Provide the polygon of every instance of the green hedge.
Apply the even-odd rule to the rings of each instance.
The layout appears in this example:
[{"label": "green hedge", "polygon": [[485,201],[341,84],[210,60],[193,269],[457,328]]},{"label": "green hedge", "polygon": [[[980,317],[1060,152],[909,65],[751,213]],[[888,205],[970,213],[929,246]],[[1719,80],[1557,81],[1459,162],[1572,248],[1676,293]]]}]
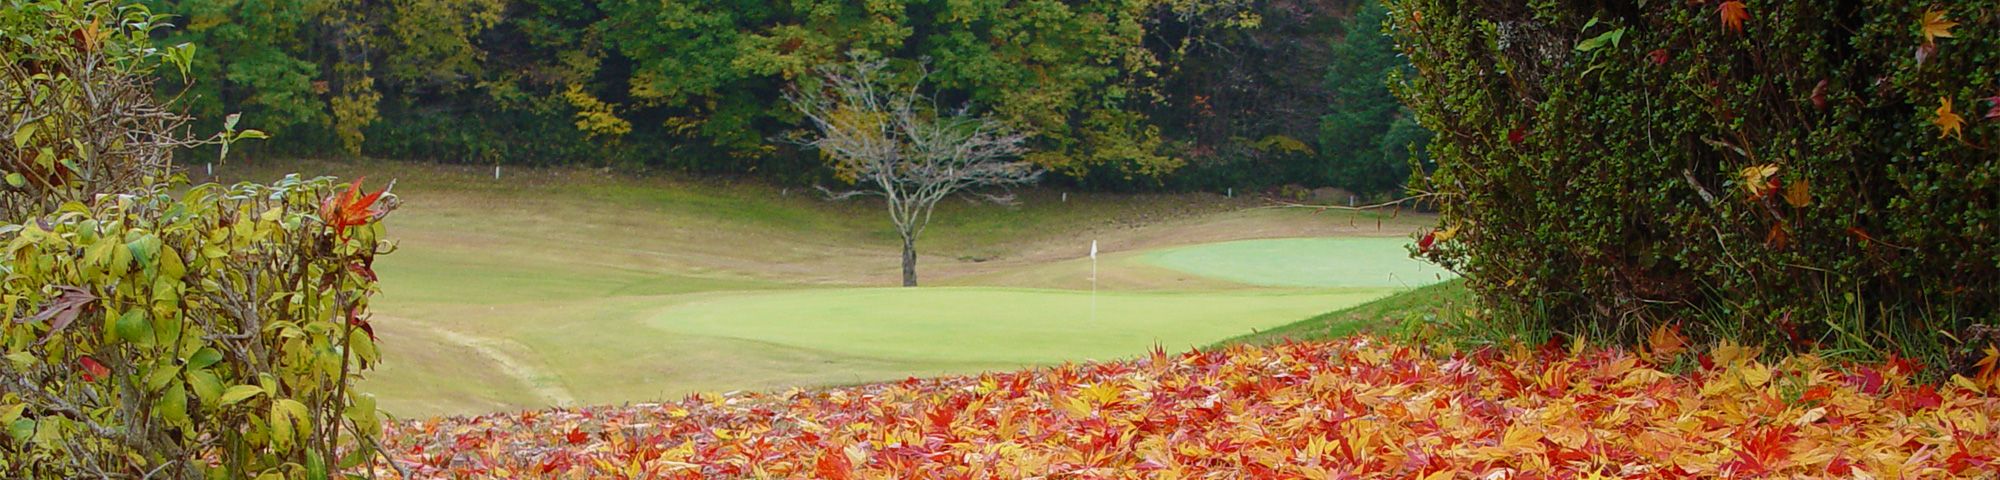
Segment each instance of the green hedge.
[{"label": "green hedge", "polygon": [[[1496,313],[1558,331],[1632,340],[1662,322],[1693,321],[1707,334],[1765,343],[1938,357],[1967,326],[1995,317],[2000,297],[2000,154],[2000,127],[1992,118],[2000,88],[1992,67],[2000,64],[2000,2],[1981,0],[1937,3],[1901,0],[1804,2],[1392,0],[1391,28],[1416,70],[1398,80],[1398,93],[1436,135],[1430,148],[1439,168],[1415,184],[1441,202],[1442,226],[1426,256],[1461,272]],[[1926,18],[1947,24],[1949,37],[1926,38]],[[1938,122],[1953,115],[1961,122],[1948,133]],[[1740,7],[1740,31],[1724,20]]]}]

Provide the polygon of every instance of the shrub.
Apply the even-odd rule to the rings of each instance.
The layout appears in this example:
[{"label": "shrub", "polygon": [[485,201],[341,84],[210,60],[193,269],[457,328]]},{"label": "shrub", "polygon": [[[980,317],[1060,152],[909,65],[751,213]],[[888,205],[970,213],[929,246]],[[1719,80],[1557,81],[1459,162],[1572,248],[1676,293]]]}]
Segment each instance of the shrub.
[{"label": "shrub", "polygon": [[[144,9],[107,1],[13,0],[0,13],[0,93],[7,93],[4,158],[8,189],[0,197],[7,219],[0,227],[0,400],[0,478],[324,478],[373,458],[372,436],[381,428],[372,397],[351,388],[352,380],[380,359],[365,313],[376,283],[371,268],[383,230],[379,219],[395,206],[394,196],[359,195],[358,183],[337,194],[333,179],[287,179],[272,185],[189,186],[170,170],[173,149],[200,143],[178,136],[182,118],[154,100],[148,85],[153,64],[185,65],[191,48],[154,49],[146,41],[153,19]],[[213,140],[223,146],[252,132],[229,132]]]},{"label": "shrub", "polygon": [[1995,314],[2000,298],[2000,165],[1991,149],[2000,136],[1994,117],[2000,88],[1990,69],[2000,58],[2000,1],[1680,2],[1518,2],[1483,0],[1392,0],[1391,27],[1415,69],[1398,81],[1398,94],[1436,136],[1429,148],[1439,169],[1416,185],[1442,201],[1442,223],[1425,255],[1466,275],[1478,294],[1502,314],[1563,331],[1631,340],[1664,321],[1698,319],[1703,332],[1752,342],[1940,356],[1951,335]]}]

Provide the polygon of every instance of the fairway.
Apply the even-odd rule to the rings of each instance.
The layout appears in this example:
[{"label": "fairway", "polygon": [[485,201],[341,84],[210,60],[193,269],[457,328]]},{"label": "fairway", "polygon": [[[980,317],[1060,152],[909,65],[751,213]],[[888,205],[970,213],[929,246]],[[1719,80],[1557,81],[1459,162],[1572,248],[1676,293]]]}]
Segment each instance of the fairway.
[{"label": "fairway", "polygon": [[1094,295],[1085,291],[955,287],[910,289],[898,288],[847,289],[744,295],[670,308],[652,317],[648,325],[679,333],[760,341],[893,360],[1002,362],[1032,364],[1088,359],[1108,360],[1141,354],[1157,344],[1178,352],[1220,339],[1363,303],[1395,291],[1386,287],[1292,292],[1144,293],[1134,292],[1104,292]]},{"label": "fairway", "polygon": [[1141,257],[1147,262],[1174,270],[1255,285],[1282,287],[1329,287],[1414,288],[1454,278],[1455,274],[1429,263],[1409,258],[1407,247],[1410,239],[1398,237],[1351,237],[1347,238],[1293,238],[1248,240],[1184,247],[1157,252]]},{"label": "fairway", "polygon": [[[512,170],[496,181],[489,170],[396,163],[303,162],[243,174],[266,181],[290,172],[392,180],[405,205],[386,220],[398,250],[376,262],[383,292],[371,302],[385,360],[359,384],[397,415],[473,414],[550,406],[654,401],[704,391],[777,390],[1017,368],[1024,365],[1128,358],[1157,346],[1180,351],[1349,307],[1434,278],[1412,264],[1398,244],[1432,217],[1315,216],[1304,210],[1260,209],[1260,201],[1204,194],[1124,195],[1025,192],[1019,205],[1003,207],[949,201],[918,245],[921,288],[897,288],[900,246],[874,202],[836,202],[771,187],[618,176],[583,170]],[[1103,248],[1095,262],[1087,254],[1093,240]],[[1324,268],[1333,250],[1343,268]]]}]

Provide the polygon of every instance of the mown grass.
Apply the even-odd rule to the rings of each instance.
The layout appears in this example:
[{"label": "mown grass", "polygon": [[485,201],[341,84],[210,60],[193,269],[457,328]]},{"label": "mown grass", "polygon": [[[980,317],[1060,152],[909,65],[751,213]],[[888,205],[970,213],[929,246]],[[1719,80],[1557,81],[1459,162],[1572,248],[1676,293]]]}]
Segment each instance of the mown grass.
[{"label": "mown grass", "polygon": [[[1162,268],[1148,256],[1187,245],[1266,236],[1327,235],[1402,236],[1425,218],[1387,219],[1387,230],[1309,211],[1245,210],[1243,200],[1202,195],[1069,195],[1029,191],[1012,207],[948,200],[920,243],[920,279],[950,288],[881,289],[898,281],[898,245],[873,197],[830,203],[819,193],[741,182],[622,177],[593,171],[505,169],[499,181],[486,169],[384,162],[289,162],[226,170],[225,179],[271,179],[289,172],[367,179],[372,189],[394,180],[404,206],[387,220],[399,250],[377,261],[384,292],[371,303],[387,360],[361,387],[381,394],[383,407],[405,416],[484,412],[547,406],[556,398],[591,404],[646,401],[699,392],[842,384],[951,373],[967,373],[1089,358],[1107,360],[1139,354],[1157,344],[1179,349],[1366,301],[1390,290],[1271,288]],[[1091,239],[1100,239],[1098,315],[1089,316]]]},{"label": "mown grass", "polygon": [[1235,344],[1265,345],[1287,341],[1311,341],[1338,338],[1366,332],[1393,338],[1412,340],[1437,338],[1441,329],[1464,328],[1475,314],[1475,300],[1461,278],[1399,292],[1354,306],[1329,312],[1275,328],[1235,337],[1216,343],[1217,347]]}]

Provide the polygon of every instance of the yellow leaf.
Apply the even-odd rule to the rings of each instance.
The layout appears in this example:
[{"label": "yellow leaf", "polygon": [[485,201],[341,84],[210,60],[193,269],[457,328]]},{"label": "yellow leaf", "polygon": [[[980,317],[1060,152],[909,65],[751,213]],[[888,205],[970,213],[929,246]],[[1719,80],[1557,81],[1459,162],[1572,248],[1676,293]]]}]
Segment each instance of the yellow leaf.
[{"label": "yellow leaf", "polygon": [[1441,470],[1425,476],[1423,480],[1450,480],[1455,477],[1456,470]]},{"label": "yellow leaf", "polygon": [[1088,388],[1083,389],[1079,392],[1083,398],[1087,398],[1100,405],[1106,405],[1114,403],[1120,400],[1122,393],[1118,387],[1108,382],[1106,383],[1100,383]]},{"label": "yellow leaf", "polygon": [[1752,387],[1761,387],[1768,383],[1773,377],[1773,373],[1770,368],[1760,363],[1752,362],[1746,362],[1738,371],[1738,373],[1745,383]]},{"label": "yellow leaf", "polygon": [[1951,28],[1956,26],[1960,23],[1944,20],[1944,12],[1937,10],[1929,10],[1922,16],[1921,34],[1925,37],[1925,44],[1932,44],[1936,38],[1952,38]]},{"label": "yellow leaf", "polygon": [[1441,242],[1452,239],[1461,229],[1461,225],[1453,225],[1447,229],[1439,231],[1434,234],[1434,241]]},{"label": "yellow leaf", "polygon": [[1742,185],[1748,195],[1753,199],[1760,198],[1769,193],[1772,187],[1769,181],[1770,177],[1776,174],[1781,168],[1773,163],[1746,167],[1739,172],[1742,181]]},{"label": "yellow leaf", "polygon": [[1711,351],[1714,362],[1722,365],[1726,365],[1755,358],[1760,353],[1756,348],[1737,345],[1725,339]]},{"label": "yellow leaf", "polygon": [[1502,439],[1501,447],[1511,450],[1533,449],[1539,446],[1538,442],[1544,436],[1539,430],[1517,426],[1509,429]]},{"label": "yellow leaf", "polygon": [[1799,179],[1788,186],[1784,194],[1784,198],[1786,202],[1794,207],[1807,207],[1810,203],[1810,194],[1808,181],[1804,179]]},{"label": "yellow leaf", "polygon": [[1953,112],[1953,107],[1949,98],[1940,97],[1941,106],[1936,111],[1936,118],[1932,121],[1941,131],[1940,138],[1957,134],[1962,138],[1961,128],[1963,121],[1962,117]]}]

